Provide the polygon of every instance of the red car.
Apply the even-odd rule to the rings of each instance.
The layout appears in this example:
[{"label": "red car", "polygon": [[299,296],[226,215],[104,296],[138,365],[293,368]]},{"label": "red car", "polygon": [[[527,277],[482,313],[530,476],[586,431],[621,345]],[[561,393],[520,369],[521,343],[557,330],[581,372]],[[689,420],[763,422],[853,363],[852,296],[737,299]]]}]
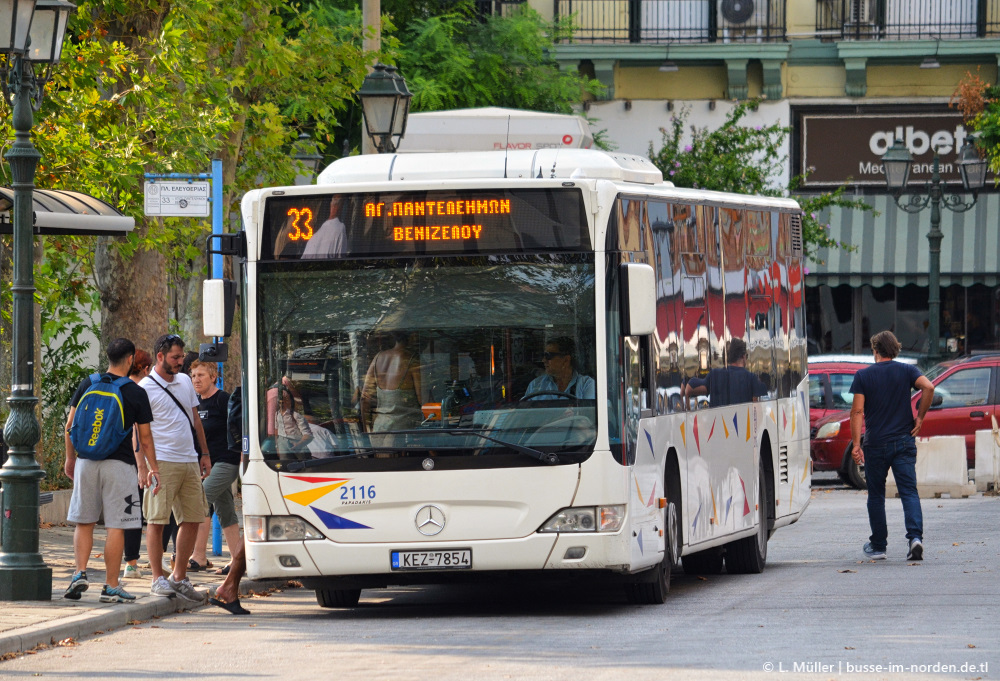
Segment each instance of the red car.
[{"label": "red car", "polygon": [[[863,472],[853,462],[848,454],[845,460],[843,447],[836,451],[842,438],[846,437],[844,444],[850,444],[849,422],[844,433],[840,429],[840,420],[845,410],[850,408],[854,396],[849,391],[855,373],[874,362],[873,355],[821,355],[809,357],[809,396],[812,458],[814,471],[837,471],[845,482],[860,488],[865,486]],[[823,437],[818,441],[818,430],[823,427]],[[831,417],[833,425],[826,425]]]},{"label": "red car", "polygon": [[[1000,399],[1000,353],[992,354],[979,354],[938,364],[926,374],[935,386],[934,399],[922,425],[920,436],[963,435],[966,440],[968,465],[975,465],[975,431],[992,428],[992,417],[998,414],[998,403]],[[851,437],[848,411],[832,414],[816,422],[811,434],[811,453],[815,471],[836,470],[846,482],[860,489],[865,487],[863,467],[855,465],[850,456]],[[919,391],[912,396],[912,407],[915,414]]]}]

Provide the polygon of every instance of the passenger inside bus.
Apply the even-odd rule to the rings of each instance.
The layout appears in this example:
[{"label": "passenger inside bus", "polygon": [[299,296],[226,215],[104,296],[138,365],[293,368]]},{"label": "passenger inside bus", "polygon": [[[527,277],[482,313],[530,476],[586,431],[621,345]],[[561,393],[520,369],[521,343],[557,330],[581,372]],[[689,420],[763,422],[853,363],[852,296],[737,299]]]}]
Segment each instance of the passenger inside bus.
[{"label": "passenger inside bus", "polygon": [[310,426],[300,411],[302,403],[301,399],[296,397],[298,390],[287,376],[267,391],[268,423],[268,435],[274,438],[275,447],[280,459],[287,460],[305,459],[312,458],[307,445],[313,438]]},{"label": "passenger inside bus", "polygon": [[596,399],[595,381],[592,377],[581,375],[576,370],[574,361],[575,355],[575,343],[572,338],[562,336],[550,340],[545,346],[543,357],[545,373],[530,382],[522,399],[527,400],[575,399]]},{"label": "passenger inside bus", "polygon": [[332,195],[328,216],[308,241],[303,250],[302,259],[310,259],[340,257],[347,251],[347,242],[346,225],[340,216],[347,213],[342,208],[345,199],[340,195]]},{"label": "passenger inside bus", "polygon": [[717,407],[754,401],[768,394],[767,388],[756,375],[746,369],[747,349],[745,341],[735,337],[729,343],[727,349],[728,366],[724,368],[712,369],[706,378],[691,378],[686,388],[685,396],[690,397],[708,395],[711,407]]},{"label": "passenger inside bus", "polygon": [[394,343],[393,347],[378,353],[370,365],[365,377],[361,398],[362,428],[370,428],[370,432],[382,432],[417,428],[423,420],[420,398],[420,366],[416,356],[407,347],[409,335],[406,331],[396,330],[391,333]]}]

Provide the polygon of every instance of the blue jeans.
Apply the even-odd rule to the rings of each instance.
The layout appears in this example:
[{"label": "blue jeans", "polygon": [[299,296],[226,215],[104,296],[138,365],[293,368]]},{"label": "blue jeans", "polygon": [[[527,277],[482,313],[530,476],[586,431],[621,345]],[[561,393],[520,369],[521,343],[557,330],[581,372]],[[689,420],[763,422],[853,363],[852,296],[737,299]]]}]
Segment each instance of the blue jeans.
[{"label": "blue jeans", "polygon": [[907,540],[922,539],[923,530],[921,506],[917,490],[915,469],[916,457],[916,447],[915,438],[907,434],[887,441],[867,445],[863,448],[865,459],[865,470],[868,493],[867,507],[872,534],[870,538],[873,549],[885,551],[888,533],[885,510],[885,490],[888,471],[892,470],[903,508]]}]

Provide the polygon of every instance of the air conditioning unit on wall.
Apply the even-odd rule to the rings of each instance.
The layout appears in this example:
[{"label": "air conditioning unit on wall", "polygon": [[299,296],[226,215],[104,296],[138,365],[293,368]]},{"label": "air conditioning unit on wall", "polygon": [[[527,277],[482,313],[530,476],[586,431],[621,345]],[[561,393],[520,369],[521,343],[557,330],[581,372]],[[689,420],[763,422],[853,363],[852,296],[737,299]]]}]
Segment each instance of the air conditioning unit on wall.
[{"label": "air conditioning unit on wall", "polygon": [[725,43],[734,40],[742,41],[755,40],[760,41],[768,32],[771,27],[769,12],[770,0],[720,0],[718,24],[720,36]]}]

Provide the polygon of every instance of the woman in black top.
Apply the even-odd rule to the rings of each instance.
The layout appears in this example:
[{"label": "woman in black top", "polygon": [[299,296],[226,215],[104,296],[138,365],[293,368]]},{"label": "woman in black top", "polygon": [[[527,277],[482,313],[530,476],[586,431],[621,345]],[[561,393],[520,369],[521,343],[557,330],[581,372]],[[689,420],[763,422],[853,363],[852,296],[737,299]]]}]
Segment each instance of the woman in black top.
[{"label": "woman in black top", "polygon": [[[232,487],[238,476],[240,459],[239,449],[229,447],[227,423],[229,394],[215,385],[218,374],[215,363],[196,361],[191,366],[192,383],[199,397],[198,409],[208,445],[212,467],[210,475],[203,482],[207,501],[212,504],[219,519],[230,555],[235,551],[240,541],[239,527]],[[206,556],[207,542],[212,522],[209,517],[201,526],[189,566],[189,570],[200,570],[212,567]],[[227,565],[216,573],[227,574],[229,566]]]}]

